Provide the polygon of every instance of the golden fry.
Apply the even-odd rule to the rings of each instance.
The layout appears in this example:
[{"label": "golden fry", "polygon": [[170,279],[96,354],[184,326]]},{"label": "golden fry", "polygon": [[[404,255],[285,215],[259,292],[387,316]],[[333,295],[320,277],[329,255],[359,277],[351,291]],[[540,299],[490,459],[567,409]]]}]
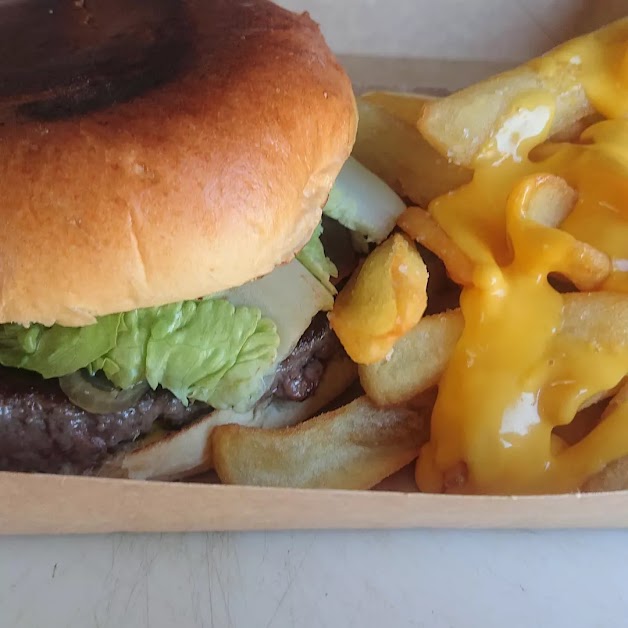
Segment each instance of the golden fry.
[{"label": "golden fry", "polygon": [[467,285],[471,283],[473,266],[470,260],[445,232],[429,213],[418,207],[410,207],[399,217],[398,222],[399,227],[415,240],[437,255],[443,262],[450,277],[458,284]]},{"label": "golden fry", "polygon": [[382,108],[396,118],[405,122],[415,127],[422,114],[424,104],[434,99],[435,97],[411,93],[384,91],[373,91],[361,95],[361,98],[367,102]]},{"label": "golden fry", "polygon": [[562,129],[551,136],[550,141],[553,142],[577,142],[584,131],[591,125],[601,121],[604,118],[599,113],[595,112],[574,122],[573,124]]},{"label": "golden fry", "polygon": [[623,457],[606,466],[603,470],[597,473],[587,480],[581,488],[582,492],[600,492],[624,490],[628,490],[628,457]]},{"label": "golden fry", "polygon": [[425,317],[411,330],[395,344],[393,350],[388,358],[371,365],[359,366],[360,381],[367,395],[381,406],[398,404],[408,402],[424,392],[437,385],[463,329],[463,319],[459,310],[452,310],[441,314]]},{"label": "golden fry", "polygon": [[429,420],[424,415],[402,408],[378,409],[364,396],[339,409],[319,416],[295,427],[273,430],[227,425],[214,429],[211,440],[214,464],[222,483],[265,486],[304,488],[365,489],[371,488],[415,459],[421,446],[427,438]]},{"label": "golden fry", "polygon": [[357,363],[368,364],[382,359],[391,349],[396,340],[417,324],[424,312],[427,304],[426,290],[428,277],[426,267],[414,244],[400,234],[395,234],[371,253],[361,268],[357,270],[338,296],[329,317],[330,323],[350,357]]},{"label": "golden fry", "polygon": [[462,90],[445,98],[426,103],[419,125],[420,132],[440,153],[457,164],[472,168],[476,157],[489,143],[506,119],[510,119],[520,107],[523,99],[532,92],[543,90],[554,99],[556,107],[549,133],[555,135],[570,129],[582,119],[593,114],[594,110],[586,95],[579,78],[580,66],[569,63],[559,71],[552,69],[549,74],[544,74],[531,63],[519,67]]},{"label": "golden fry", "polygon": [[[604,469],[594,475],[583,485],[582,490],[586,492],[593,492],[623,490],[628,489],[628,457],[624,456],[606,466]],[[624,383],[620,389],[610,402],[601,417],[601,421],[608,417],[612,412],[628,402],[628,383]]]},{"label": "golden fry", "polygon": [[396,117],[385,109],[358,97],[358,108],[360,120],[353,156],[366,167],[380,177],[401,196],[409,199],[422,206],[426,206],[433,199],[471,180],[471,171],[449,163],[422,137],[415,125]]},{"label": "golden fry", "polygon": [[[577,200],[577,194],[561,177],[543,174],[528,177],[520,182],[511,195],[509,203],[509,220],[521,220],[528,221],[531,228],[537,228],[539,239],[544,238],[544,230],[558,228],[573,210]],[[565,232],[560,233],[563,244],[562,258],[557,261],[556,271],[568,279],[580,290],[593,290],[599,288],[609,276],[612,270],[611,259],[604,253],[589,244],[582,242]]]},{"label": "golden fry", "polygon": [[628,345],[628,294],[602,292],[574,293],[564,295],[563,322],[561,332],[573,338],[590,342],[596,342],[603,346],[622,347]]},{"label": "golden fry", "polygon": [[[395,344],[389,358],[370,365],[359,366],[360,381],[367,395],[380,405],[405,403],[438,384],[464,327],[462,315],[459,310],[452,310],[441,314],[425,317],[417,325]],[[574,339],[606,346],[624,346],[628,344],[628,295],[604,292],[572,293],[563,295],[563,322],[559,333]],[[584,408],[608,395],[610,391],[583,403]]]}]

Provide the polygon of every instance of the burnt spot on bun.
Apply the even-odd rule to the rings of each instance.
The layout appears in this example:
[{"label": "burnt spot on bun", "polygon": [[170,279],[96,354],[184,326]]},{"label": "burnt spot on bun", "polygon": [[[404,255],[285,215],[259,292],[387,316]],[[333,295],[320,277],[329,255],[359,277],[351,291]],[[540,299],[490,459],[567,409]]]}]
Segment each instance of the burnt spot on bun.
[{"label": "burnt spot on bun", "polygon": [[172,42],[172,46],[162,46],[157,50],[151,50],[150,56],[132,66],[128,66],[112,72],[76,75],[70,84],[60,89],[52,90],[42,97],[15,106],[18,116],[42,120],[55,120],[83,114],[95,110],[107,107],[113,104],[127,101],[178,76],[184,67],[185,47],[182,41]]},{"label": "burnt spot on bun", "polygon": [[186,22],[183,4],[177,0],[136,0],[132,3],[120,0],[18,0],[5,5],[0,5],[0,99],[5,116],[10,111],[15,115],[32,119],[53,120],[78,115],[131,99],[178,76],[184,70],[186,57],[189,51],[189,26]]}]

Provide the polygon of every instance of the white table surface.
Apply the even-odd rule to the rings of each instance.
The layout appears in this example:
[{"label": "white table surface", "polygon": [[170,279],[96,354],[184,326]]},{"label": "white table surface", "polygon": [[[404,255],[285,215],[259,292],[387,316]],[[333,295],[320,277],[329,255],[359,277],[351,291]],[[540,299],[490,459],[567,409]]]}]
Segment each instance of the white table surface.
[{"label": "white table surface", "polygon": [[0,625],[15,628],[88,628],[276,627],[365,627],[392,628],[411,626],[472,628],[548,626],[570,628],[624,625],[628,606],[628,532],[461,532],[425,531],[351,532],[237,533],[174,535],[113,535],[88,537],[0,538]]}]

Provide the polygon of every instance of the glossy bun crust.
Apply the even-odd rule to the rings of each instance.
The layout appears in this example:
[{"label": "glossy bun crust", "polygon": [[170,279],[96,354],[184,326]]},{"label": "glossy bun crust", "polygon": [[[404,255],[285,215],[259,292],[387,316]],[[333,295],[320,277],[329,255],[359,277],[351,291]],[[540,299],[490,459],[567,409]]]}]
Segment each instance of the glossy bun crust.
[{"label": "glossy bun crust", "polygon": [[[115,85],[115,77],[65,87],[48,100],[45,85],[34,102],[0,93],[0,322],[86,325],[100,315],[204,296],[240,284],[268,272],[291,257],[310,237],[335,177],[350,152],[356,132],[356,111],[351,86],[310,17],[291,13],[263,0],[183,0],[169,35],[173,44],[145,89],[137,89],[143,73],[136,66],[127,85]],[[93,29],[95,16],[84,26]]]}]

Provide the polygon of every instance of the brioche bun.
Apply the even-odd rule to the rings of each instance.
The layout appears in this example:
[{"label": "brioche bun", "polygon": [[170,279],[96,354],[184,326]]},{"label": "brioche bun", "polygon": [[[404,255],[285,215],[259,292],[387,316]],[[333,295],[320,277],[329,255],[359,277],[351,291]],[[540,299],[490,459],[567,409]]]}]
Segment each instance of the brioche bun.
[{"label": "brioche bun", "polygon": [[356,109],[351,84],[308,15],[296,15],[263,0],[184,0],[182,6],[182,52],[175,67],[164,66],[164,80],[131,97],[105,104],[83,103],[46,108],[17,106],[5,96],[4,119],[10,109],[13,117],[0,125],[0,323],[84,325],[105,314],[196,298],[236,286],[267,273],[288,260],[306,243],[319,220],[330,187],[350,152],[356,133]]}]

